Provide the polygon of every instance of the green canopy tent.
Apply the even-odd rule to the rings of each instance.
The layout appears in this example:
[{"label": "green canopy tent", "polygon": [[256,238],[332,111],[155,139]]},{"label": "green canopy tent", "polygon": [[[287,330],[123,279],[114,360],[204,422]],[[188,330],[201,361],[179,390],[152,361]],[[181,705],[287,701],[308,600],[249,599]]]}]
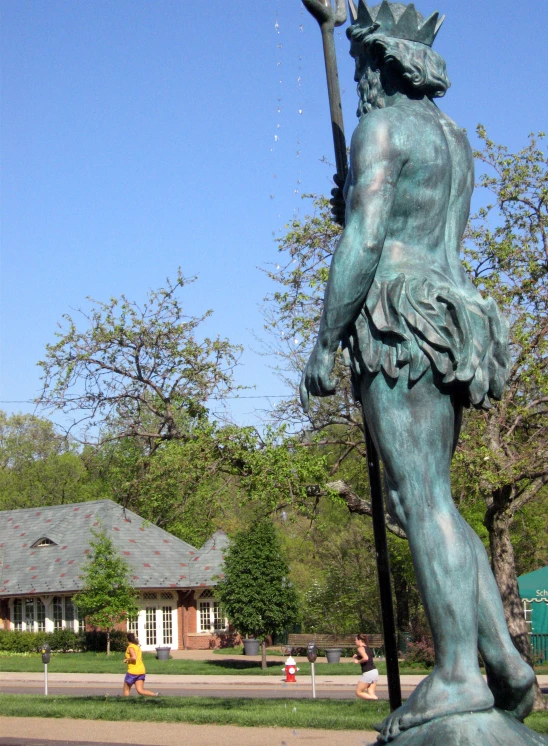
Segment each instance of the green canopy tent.
[{"label": "green canopy tent", "polygon": [[518,584],[520,595],[525,606],[526,601],[531,611],[531,641],[535,658],[539,661],[548,660],[548,566],[518,577]]},{"label": "green canopy tent", "polygon": [[530,573],[523,575],[518,578],[518,585],[521,599],[530,603],[532,612],[531,617],[532,624],[531,628],[531,632],[548,634],[548,566]]}]

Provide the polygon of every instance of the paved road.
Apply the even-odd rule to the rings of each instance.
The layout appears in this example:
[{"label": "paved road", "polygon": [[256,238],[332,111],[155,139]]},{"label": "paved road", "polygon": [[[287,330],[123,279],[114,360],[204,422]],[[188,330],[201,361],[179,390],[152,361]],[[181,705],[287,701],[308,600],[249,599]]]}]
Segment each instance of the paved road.
[{"label": "paved road", "polygon": [[[311,698],[312,690],[310,677],[303,677],[295,684],[286,684],[279,678],[235,677],[217,676],[213,677],[154,676],[147,677],[146,687],[165,696],[196,696],[230,698],[234,697],[257,698]],[[121,695],[122,681],[121,676],[103,675],[66,675],[56,674],[49,677],[48,686],[49,694],[65,694],[73,696],[93,696],[102,695],[117,696]],[[343,676],[326,680],[326,677],[318,677],[316,688],[316,696],[320,699],[354,699],[357,678]],[[0,684],[0,693],[44,694],[44,678],[35,674],[3,674]],[[406,699],[418,683],[414,676],[412,681],[402,681],[402,695]],[[388,699],[388,692],[385,677],[381,677],[377,690],[378,696],[382,699]]]},{"label": "paved road", "polygon": [[[224,688],[178,687],[155,686],[150,682],[147,687],[159,692],[161,696],[202,697],[237,698],[310,698],[312,694],[311,687],[264,688],[260,689],[253,688],[228,686]],[[122,696],[121,686],[114,687],[109,685],[84,687],[73,686],[48,686],[49,695],[92,696],[104,695],[115,696]],[[354,689],[335,689],[333,690],[317,690],[317,698],[326,699],[355,699]],[[39,687],[22,685],[18,686],[0,684],[0,693],[44,694],[43,686]],[[387,698],[387,693],[380,692],[381,698]]]}]

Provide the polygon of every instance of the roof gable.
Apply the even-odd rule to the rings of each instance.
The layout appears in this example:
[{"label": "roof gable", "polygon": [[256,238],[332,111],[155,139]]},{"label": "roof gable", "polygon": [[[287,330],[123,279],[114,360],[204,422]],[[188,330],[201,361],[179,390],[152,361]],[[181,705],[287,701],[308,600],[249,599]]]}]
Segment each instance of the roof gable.
[{"label": "roof gable", "polygon": [[[109,499],[89,502],[41,508],[0,511],[0,553],[4,551],[4,557],[0,559],[0,595],[40,594],[77,591],[81,586],[82,566],[88,558],[93,530],[103,529],[112,541],[120,555],[130,567],[132,580],[136,588],[184,588],[214,585],[222,569],[222,554],[228,540],[224,532],[217,532],[199,550]],[[32,546],[44,538],[55,542],[45,546]]]}]

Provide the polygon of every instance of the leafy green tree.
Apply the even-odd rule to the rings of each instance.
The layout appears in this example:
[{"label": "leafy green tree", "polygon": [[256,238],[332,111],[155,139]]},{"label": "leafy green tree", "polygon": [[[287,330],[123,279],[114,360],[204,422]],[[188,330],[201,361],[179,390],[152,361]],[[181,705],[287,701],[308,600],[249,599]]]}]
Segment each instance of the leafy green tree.
[{"label": "leafy green tree", "polygon": [[106,302],[90,300],[90,310],[79,310],[80,325],[67,313],[56,343],[47,345],[45,359],[39,363],[43,371],[43,390],[36,403],[48,410],[59,410],[73,418],[70,428],[84,442],[99,443],[138,437],[152,454],[163,442],[192,439],[194,429],[207,415],[206,402],[213,398],[222,398],[236,388],[232,376],[241,348],[220,337],[199,339],[197,329],[212,314],[211,310],[198,317],[185,315],[178,293],[194,280],[185,278],[180,271],[175,282],[167,280],[166,287],[149,292],[145,303],[139,304],[123,295]]},{"label": "leafy green tree", "polygon": [[51,421],[29,414],[14,414],[9,416],[0,410],[0,509],[13,509],[78,502],[95,498],[97,485],[93,484],[82,453],[78,450],[74,442],[60,434]]},{"label": "leafy green tree", "polygon": [[138,613],[138,608],[136,602],[137,594],[130,582],[130,568],[118,554],[112,542],[103,530],[93,532],[94,537],[90,545],[91,549],[90,556],[83,568],[83,589],[74,596],[74,601],[80,611],[91,625],[102,628],[106,631],[107,644],[106,651],[110,655],[110,634],[115,625]]},{"label": "leafy green tree", "polygon": [[321,570],[304,595],[302,619],[306,631],[331,634],[349,634],[382,632],[382,626],[375,560],[375,551],[371,527],[366,525],[361,517],[351,515],[347,512],[346,516],[342,515],[339,526],[325,526],[315,530],[315,562]]},{"label": "leafy green tree", "polygon": [[[73,316],[66,315],[57,341],[47,346],[45,358],[39,363],[43,371],[43,389],[38,402],[45,410],[61,410],[70,420],[69,433],[94,449],[90,467],[105,493],[157,524],[193,540],[198,538],[193,530],[195,514],[213,517],[218,504],[207,497],[223,490],[223,477],[219,475],[221,469],[231,471],[223,452],[223,441],[231,437],[209,418],[207,406],[210,399],[221,399],[237,388],[232,375],[242,349],[227,340],[200,336],[200,327],[212,312],[193,317],[184,312],[181,293],[191,281],[179,272],[175,282],[167,281],[165,287],[150,292],[141,305],[123,296],[106,302],[90,301],[90,308]],[[204,534],[212,527],[210,522],[197,533]]]},{"label": "leafy green tree", "polygon": [[224,577],[217,587],[219,597],[230,621],[239,632],[245,636],[252,635],[257,638],[262,638],[262,667],[266,670],[266,636],[281,632],[298,619],[298,603],[296,591],[289,579],[289,568],[281,553],[281,546],[272,522],[267,519],[259,519],[248,528],[239,532],[233,539],[225,556]]}]

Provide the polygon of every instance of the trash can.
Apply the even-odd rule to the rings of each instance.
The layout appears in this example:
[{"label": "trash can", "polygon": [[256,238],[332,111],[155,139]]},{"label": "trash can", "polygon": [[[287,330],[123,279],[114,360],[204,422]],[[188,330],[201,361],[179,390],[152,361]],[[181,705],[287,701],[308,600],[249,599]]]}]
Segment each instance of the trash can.
[{"label": "trash can", "polygon": [[170,653],[171,647],[169,646],[163,646],[161,647],[156,647],[157,657],[158,660],[169,660],[170,658]]},{"label": "trash can", "polygon": [[330,648],[326,649],[326,653],[327,663],[339,663],[342,652],[342,648]]},{"label": "trash can", "polygon": [[259,655],[260,643],[261,641],[257,639],[243,639],[244,651],[244,655]]}]

